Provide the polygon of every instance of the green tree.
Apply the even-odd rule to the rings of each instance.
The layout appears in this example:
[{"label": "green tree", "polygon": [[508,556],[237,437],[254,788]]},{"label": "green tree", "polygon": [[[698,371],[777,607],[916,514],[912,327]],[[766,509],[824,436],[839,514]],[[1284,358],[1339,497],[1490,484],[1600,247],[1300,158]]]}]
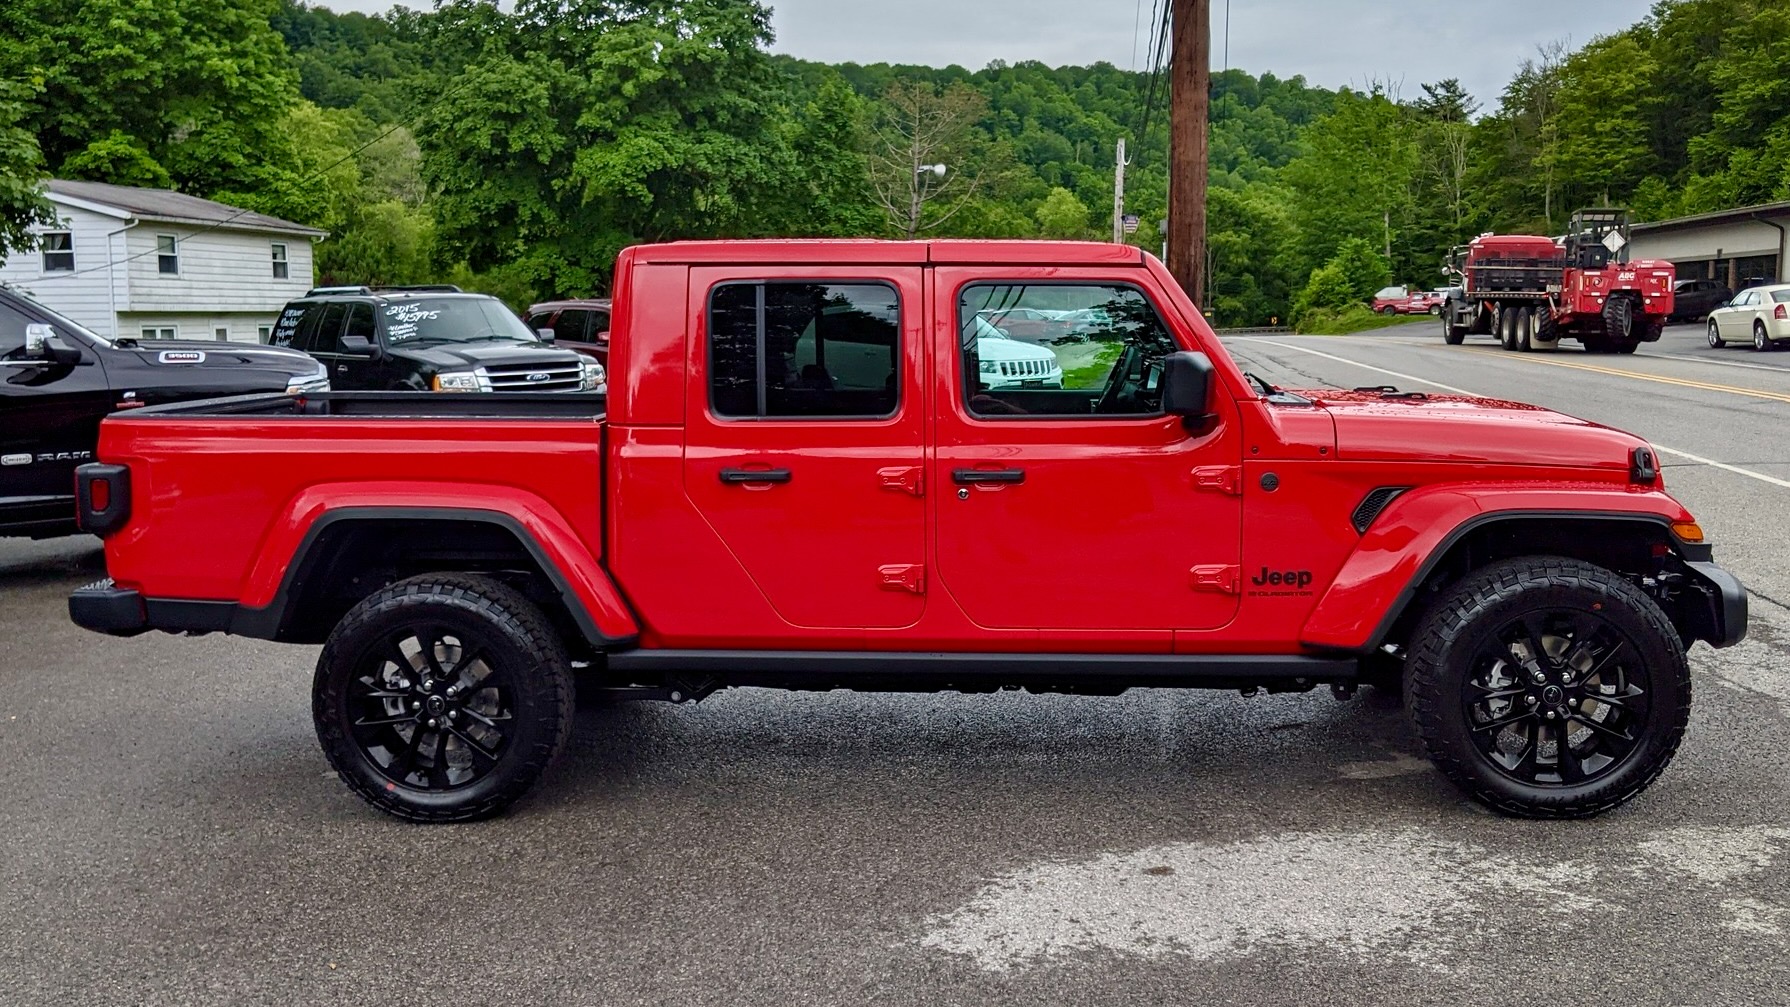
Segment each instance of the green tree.
[{"label": "green tree", "polygon": [[1066,188],[1055,187],[1034,212],[1039,228],[1040,235],[1047,238],[1090,238],[1090,209]]},{"label": "green tree", "polygon": [[25,83],[0,79],[0,264],[11,252],[35,248],[36,238],[31,229],[35,225],[47,225],[55,222],[54,209],[42,193],[44,167],[42,155],[32,131],[17,125],[25,116],[25,102],[32,96],[32,88]]},{"label": "green tree", "polygon": [[[481,270],[514,262],[544,292],[584,292],[604,286],[618,249],[632,242],[699,236],[739,236],[774,233],[779,221],[757,213],[764,206],[786,205],[796,160],[776,122],[782,92],[761,46],[769,39],[769,13],[753,0],[641,0],[625,3],[584,0],[522,0],[481,55],[417,124],[424,176],[436,190],[437,235],[447,254]],[[485,8],[445,8],[445,13],[491,21]]]},{"label": "green tree", "polygon": [[1338,95],[1335,110],[1314,123],[1305,133],[1307,152],[1287,166],[1279,178],[1291,190],[1293,217],[1299,229],[1300,250],[1307,262],[1322,262],[1348,238],[1376,238],[1389,259],[1394,241],[1412,217],[1414,183],[1420,163],[1415,131],[1407,110],[1396,104],[1382,91],[1362,95],[1347,90]]},{"label": "green tree", "polygon": [[[85,0],[73,4],[51,0],[10,0],[0,6],[0,78],[42,77],[43,89],[30,104],[22,123],[36,134],[51,171],[60,171],[66,160],[86,150],[81,166],[89,172],[106,163],[127,165],[135,182],[149,163],[161,166],[178,186],[202,194],[246,187],[277,144],[285,112],[296,96],[295,78],[283,45],[268,23],[277,0]],[[134,148],[147,157],[117,156]],[[96,140],[109,146],[93,151]]]}]

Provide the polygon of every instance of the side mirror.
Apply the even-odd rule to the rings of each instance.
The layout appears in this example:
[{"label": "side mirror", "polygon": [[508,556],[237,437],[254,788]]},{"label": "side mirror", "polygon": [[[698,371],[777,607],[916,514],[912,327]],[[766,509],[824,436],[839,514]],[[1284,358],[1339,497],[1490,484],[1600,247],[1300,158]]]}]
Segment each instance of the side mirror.
[{"label": "side mirror", "polygon": [[33,359],[46,359],[48,355],[46,342],[54,336],[54,330],[51,325],[40,323],[31,323],[26,325],[24,352],[25,357]]},{"label": "side mirror", "polygon": [[1200,418],[1210,415],[1209,403],[1214,366],[1204,353],[1180,350],[1165,357],[1162,381],[1162,407],[1165,413],[1191,419]]},{"label": "side mirror", "polygon": [[84,359],[84,352],[78,347],[70,345],[55,333],[53,326],[41,323],[31,323],[27,325],[25,350],[27,358],[40,359],[53,366],[70,367],[80,364]]},{"label": "side mirror", "polygon": [[341,348],[348,353],[371,355],[374,349],[373,344],[368,338],[362,335],[346,335],[341,338]]},{"label": "side mirror", "polygon": [[540,328],[535,331],[542,342],[548,344],[555,344],[557,336],[554,330],[550,328]]}]

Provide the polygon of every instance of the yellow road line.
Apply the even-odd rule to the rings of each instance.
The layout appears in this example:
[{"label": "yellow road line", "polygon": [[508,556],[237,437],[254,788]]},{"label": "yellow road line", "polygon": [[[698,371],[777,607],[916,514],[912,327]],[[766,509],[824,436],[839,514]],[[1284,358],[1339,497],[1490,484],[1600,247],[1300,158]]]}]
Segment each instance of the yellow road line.
[{"label": "yellow road line", "polygon": [[1774,392],[1738,386],[1732,386],[1587,364],[1528,355],[1511,354],[1509,359],[1530,363],[1569,368],[1703,390],[1720,392],[1781,402],[1790,403],[1790,394]]}]

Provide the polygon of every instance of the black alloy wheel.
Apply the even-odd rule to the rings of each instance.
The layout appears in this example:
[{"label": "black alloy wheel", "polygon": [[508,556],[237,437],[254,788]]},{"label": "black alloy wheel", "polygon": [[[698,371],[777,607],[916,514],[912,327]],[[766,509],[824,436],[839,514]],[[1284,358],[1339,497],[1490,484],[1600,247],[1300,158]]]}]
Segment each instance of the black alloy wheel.
[{"label": "black alloy wheel", "polygon": [[1631,755],[1648,726],[1650,681],[1644,661],[1623,659],[1640,653],[1632,640],[1598,613],[1543,609],[1509,620],[1481,641],[1461,693],[1463,712],[1482,757],[1521,784],[1576,785],[1595,781]]},{"label": "black alloy wheel", "polygon": [[333,630],[319,658],[313,685],[313,714],[320,745],[341,779],[365,800],[392,815],[418,821],[460,821],[493,815],[523,796],[563,747],[571,730],[573,706],[570,659],[547,617],[516,589],[484,576],[445,573],[422,575],[387,586],[355,605]]},{"label": "black alloy wheel", "polygon": [[1473,572],[1439,596],[1412,637],[1405,668],[1406,699],[1416,731],[1438,768],[1469,797],[1501,813],[1534,818],[1574,818],[1600,814],[1636,796],[1664,771],[1679,745],[1689,716],[1692,683],[1681,637],[1655,601],[1623,575],[1579,560],[1550,555],[1505,560]]}]

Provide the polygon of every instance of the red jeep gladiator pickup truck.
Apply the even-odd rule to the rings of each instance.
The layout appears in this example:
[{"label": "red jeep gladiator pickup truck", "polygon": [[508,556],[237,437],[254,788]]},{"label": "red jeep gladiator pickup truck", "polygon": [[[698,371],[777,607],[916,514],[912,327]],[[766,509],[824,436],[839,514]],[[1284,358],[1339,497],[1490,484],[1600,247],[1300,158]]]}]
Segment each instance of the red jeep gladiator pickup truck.
[{"label": "red jeep gladiator pickup truck", "polygon": [[[109,579],[73,594],[74,621],[107,634],[221,632],[323,646],[314,678],[314,721],[326,756],[349,787],[387,813],[434,822],[490,815],[523,795],[567,741],[577,684],[641,698],[697,700],[722,687],[1116,693],[1132,687],[1401,688],[1422,741],[1442,771],[1472,797],[1505,813],[1543,817],[1595,815],[1637,794],[1666,767],[1689,716],[1688,645],[1732,645],[1746,632],[1746,593],[1717,565],[1692,515],[1664,490],[1654,452],[1637,437],[1518,403],[1372,389],[1289,393],[1242,373],[1160,262],[1130,246],[1041,241],[809,241],[681,242],[627,249],[616,264],[609,395],[469,396],[357,392],[248,396],[140,409],[104,421],[97,460],[77,473],[84,526],[104,537]],[[1022,308],[1067,322],[1036,327],[1029,345],[988,319]]]}]

